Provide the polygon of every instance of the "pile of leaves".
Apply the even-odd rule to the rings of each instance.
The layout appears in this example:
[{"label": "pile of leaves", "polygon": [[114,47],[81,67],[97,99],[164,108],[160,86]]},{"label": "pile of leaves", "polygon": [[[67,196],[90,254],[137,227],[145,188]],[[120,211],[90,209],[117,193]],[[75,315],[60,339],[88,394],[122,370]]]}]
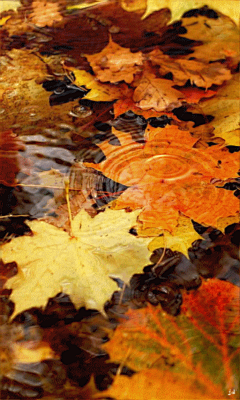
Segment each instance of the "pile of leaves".
[{"label": "pile of leaves", "polygon": [[0,388],[1,398],[88,399],[206,399],[238,398],[239,333],[239,231],[239,32],[236,0],[224,4],[220,1],[187,1],[180,5],[177,1],[128,0],[90,3],[67,0],[22,0],[5,4],[0,9],[0,101],[0,213]]}]

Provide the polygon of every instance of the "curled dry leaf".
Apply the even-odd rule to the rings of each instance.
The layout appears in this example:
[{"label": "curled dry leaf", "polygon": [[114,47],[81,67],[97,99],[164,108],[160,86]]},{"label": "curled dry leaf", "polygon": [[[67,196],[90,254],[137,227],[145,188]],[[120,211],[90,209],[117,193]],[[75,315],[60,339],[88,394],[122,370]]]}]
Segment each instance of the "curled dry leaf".
[{"label": "curled dry leaf", "polygon": [[189,79],[191,84],[207,89],[213,85],[220,85],[231,78],[231,73],[228,68],[217,62],[209,64],[203,62],[199,60],[174,59],[166,55],[165,55],[157,48],[147,55],[151,61],[153,65],[158,65],[160,74],[164,76],[170,72],[173,76],[173,80],[176,85],[183,86]]},{"label": "curled dry leaf", "polygon": [[[230,176],[236,176],[239,168],[239,162],[238,155],[229,153],[227,149],[216,146],[205,149],[198,149],[193,147],[198,139],[191,136],[189,132],[180,130],[177,126],[167,126],[163,128],[153,128],[149,126],[145,133],[146,143],[142,144],[134,142],[130,134],[113,129],[113,133],[119,138],[121,145],[116,148],[106,141],[98,145],[107,158],[99,164],[85,163],[86,165],[96,169],[115,181],[130,187],[112,204],[115,209],[128,208],[133,210],[141,208],[143,209],[138,218],[142,228],[161,228],[172,232],[177,225],[179,211],[197,222],[208,225],[215,226],[219,218],[234,215],[239,211],[239,203],[237,198],[229,191],[216,187],[211,183],[213,178],[226,179]],[[218,201],[221,195],[221,202]]]},{"label": "curled dry leaf", "polygon": [[19,150],[24,150],[24,144],[18,138],[10,129],[4,132],[0,132],[0,183],[1,183],[7,186],[15,186],[17,183],[16,176],[20,169],[20,159]]},{"label": "curled dry leaf", "polygon": [[229,389],[235,388],[236,398],[239,390],[238,384],[239,322],[239,288],[228,282],[213,279],[203,283],[198,290],[185,294],[183,299],[182,314],[176,318],[164,313],[160,307],[149,306],[139,310],[131,310],[126,314],[128,318],[121,321],[112,338],[104,347],[109,353],[112,361],[122,363],[138,371],[143,371],[147,369],[150,373],[153,366],[164,374],[181,374],[181,378],[189,382],[193,379],[193,388],[198,389],[202,388],[203,392],[208,394],[208,398],[226,398]]},{"label": "curled dry leaf", "polygon": [[163,111],[165,110],[170,111],[177,107],[181,106],[184,99],[184,95],[180,92],[173,88],[173,82],[169,80],[156,78],[155,75],[147,72],[148,73],[144,73],[138,84],[137,88],[135,90],[133,95],[133,99],[137,106],[143,110],[153,109],[157,111]]},{"label": "curled dry leaf", "polygon": [[72,236],[62,230],[42,221],[32,221],[27,223],[33,232],[33,236],[18,237],[1,247],[3,262],[11,262],[17,259],[19,272],[16,276],[7,282],[7,287],[14,289],[10,297],[15,303],[15,309],[14,316],[27,308],[45,306],[49,298],[61,292],[69,294],[76,307],[83,305],[89,308],[102,310],[104,304],[116,288],[116,283],[110,279],[109,275],[117,276],[126,282],[136,271],[140,272],[149,261],[150,252],[147,248],[150,239],[137,238],[128,232],[135,221],[139,212],[127,213],[123,211],[115,211],[108,209],[104,212],[92,218],[83,210],[75,217],[72,223]]},{"label": "curled dry leaf", "polygon": [[141,67],[143,63],[143,56],[141,52],[133,53],[128,49],[122,47],[115,43],[110,39],[109,44],[99,53],[91,55],[86,55],[87,60],[88,60],[96,76],[100,81],[105,82],[110,82],[114,83],[124,81],[127,83],[132,83],[134,76],[137,72],[141,71]]}]

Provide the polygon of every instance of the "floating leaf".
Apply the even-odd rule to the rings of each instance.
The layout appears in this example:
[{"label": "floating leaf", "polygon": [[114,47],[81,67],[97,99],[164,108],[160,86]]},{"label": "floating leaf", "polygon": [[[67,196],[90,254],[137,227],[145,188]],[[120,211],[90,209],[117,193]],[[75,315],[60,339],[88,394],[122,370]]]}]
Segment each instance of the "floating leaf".
[{"label": "floating leaf", "polygon": [[150,239],[137,238],[128,232],[135,221],[139,212],[129,213],[122,211],[114,211],[109,209],[92,219],[83,209],[72,222],[72,236],[64,231],[44,222],[38,221],[27,222],[33,233],[32,237],[19,237],[2,246],[2,256],[4,263],[18,260],[18,275],[7,282],[7,287],[13,289],[11,297],[16,306],[14,315],[28,308],[45,306],[49,298],[54,296],[61,291],[69,295],[76,306],[85,305],[89,308],[96,308],[102,310],[104,303],[116,288],[116,283],[110,279],[109,275],[120,277],[124,281],[128,280],[134,272],[139,271],[148,263],[150,252],[146,249]]}]

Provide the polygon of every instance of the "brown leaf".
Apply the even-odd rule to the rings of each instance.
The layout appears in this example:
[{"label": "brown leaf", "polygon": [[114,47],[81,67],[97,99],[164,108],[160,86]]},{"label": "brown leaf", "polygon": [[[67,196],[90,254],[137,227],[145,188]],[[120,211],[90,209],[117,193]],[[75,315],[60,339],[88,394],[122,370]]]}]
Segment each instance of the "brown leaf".
[{"label": "brown leaf", "polygon": [[169,80],[156,78],[153,74],[147,72],[143,74],[142,78],[141,78],[137,87],[134,92],[133,99],[137,106],[144,110],[148,110],[153,109],[157,111],[170,111],[177,107],[180,107],[184,98],[183,94],[172,87],[173,86],[173,82]]}]

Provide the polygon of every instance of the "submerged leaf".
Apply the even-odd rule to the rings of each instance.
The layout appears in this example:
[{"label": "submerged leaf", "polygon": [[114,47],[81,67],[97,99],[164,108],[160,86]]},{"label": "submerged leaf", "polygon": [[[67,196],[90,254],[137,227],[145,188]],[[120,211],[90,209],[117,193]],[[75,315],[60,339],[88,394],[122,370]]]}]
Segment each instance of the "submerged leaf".
[{"label": "submerged leaf", "polygon": [[61,291],[69,295],[76,306],[85,305],[89,308],[96,308],[102,310],[104,303],[116,288],[116,283],[110,279],[109,274],[127,281],[135,271],[140,271],[149,260],[150,253],[147,248],[150,239],[137,238],[128,232],[140,212],[128,213],[121,211],[114,211],[109,209],[92,219],[83,209],[72,221],[72,236],[64,231],[44,222],[38,221],[27,222],[34,234],[32,237],[19,237],[2,246],[2,257],[4,262],[11,262],[17,259],[19,272],[16,277],[8,281],[7,287],[13,289],[11,298],[16,304],[14,316],[27,308],[45,306],[49,298],[54,296]]}]

